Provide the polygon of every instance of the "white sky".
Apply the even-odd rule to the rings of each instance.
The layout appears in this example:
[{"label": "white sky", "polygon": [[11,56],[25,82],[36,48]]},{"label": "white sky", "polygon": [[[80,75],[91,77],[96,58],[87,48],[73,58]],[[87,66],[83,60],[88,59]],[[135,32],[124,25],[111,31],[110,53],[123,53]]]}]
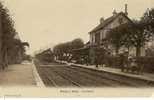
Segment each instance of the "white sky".
[{"label": "white sky", "polygon": [[28,49],[28,53],[32,53],[37,50],[38,50],[47,46],[52,46],[55,44],[62,42],[69,41],[78,37],[82,38],[85,42],[89,40],[89,37],[88,32],[94,28],[99,22],[99,19],[102,17],[106,18],[112,15],[113,10],[114,8],[118,11],[124,11],[124,4],[127,3],[128,5],[128,9],[129,17],[132,18],[137,18],[141,17],[147,8],[149,8],[154,7],[154,0],[100,0],[2,0],[0,1],[4,1],[5,6],[10,10],[10,13],[12,17],[15,22],[15,26],[18,33],[19,31],[19,35],[21,39],[21,40],[29,42],[31,46],[29,50]]}]

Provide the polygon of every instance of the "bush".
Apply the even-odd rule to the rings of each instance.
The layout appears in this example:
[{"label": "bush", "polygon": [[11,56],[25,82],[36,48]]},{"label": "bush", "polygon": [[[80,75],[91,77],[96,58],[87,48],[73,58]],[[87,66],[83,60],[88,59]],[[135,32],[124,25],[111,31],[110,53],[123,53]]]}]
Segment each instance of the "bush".
[{"label": "bush", "polygon": [[[144,70],[143,68],[144,72],[147,72],[154,73],[154,57],[137,57],[136,59],[139,66],[144,66]],[[106,62],[107,66],[115,68],[120,68],[120,58],[118,57],[114,57],[116,56],[108,58]]]},{"label": "bush", "polygon": [[137,58],[136,58],[138,63],[140,66],[144,66],[144,71],[147,72],[154,73],[154,57],[139,57]]}]

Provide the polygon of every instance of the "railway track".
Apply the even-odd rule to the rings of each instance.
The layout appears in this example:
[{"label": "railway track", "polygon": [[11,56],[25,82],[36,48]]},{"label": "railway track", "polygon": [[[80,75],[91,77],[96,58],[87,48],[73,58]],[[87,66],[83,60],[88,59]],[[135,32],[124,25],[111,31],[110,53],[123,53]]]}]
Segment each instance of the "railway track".
[{"label": "railway track", "polygon": [[43,74],[41,74],[42,78],[44,78],[45,83],[44,81],[44,83],[49,86],[54,87],[68,87],[66,86],[73,87],[81,87],[80,84],[79,84],[76,82],[64,76],[59,73],[57,72],[59,71],[49,70],[51,69],[44,67],[46,68],[42,68],[41,66],[40,70],[42,70]]},{"label": "railway track", "polygon": [[79,74],[86,79],[93,80],[91,81],[95,82],[95,86],[97,84],[99,84],[99,86],[108,86],[112,87],[123,86],[133,86],[133,85],[126,83],[111,79],[110,79],[106,77],[101,77],[101,76],[96,74],[96,72],[94,73],[90,73],[90,72],[78,69],[73,70],[75,69],[71,67],[65,67],[65,70],[67,70],[67,72],[73,71],[72,72],[77,74],[75,75]]},{"label": "railway track", "polygon": [[68,77],[64,76],[64,75],[57,71],[53,71],[56,73],[58,74],[56,75],[59,75],[63,78],[67,80],[74,85],[78,87],[82,87],[79,83],[72,80]]},{"label": "railway track", "polygon": [[48,75],[50,75],[48,71],[49,70],[44,69],[47,71],[45,71],[45,75],[47,79],[49,82],[49,84],[53,84],[50,86],[58,87],[58,86],[54,80],[53,80],[51,76]]},{"label": "railway track", "polygon": [[64,64],[65,65],[59,64],[54,64],[56,63],[49,65],[39,65],[38,69],[40,73],[44,73],[42,74],[40,74],[45,82],[47,86],[60,87],[137,87],[135,88],[142,87],[151,87],[151,85],[147,82],[139,81],[141,80],[130,79],[126,77],[122,76],[114,75],[110,73],[102,72],[80,67],[71,66]]},{"label": "railway track", "polygon": [[[101,85],[105,86],[109,86],[109,84],[107,84],[103,83],[103,84],[99,82],[99,85],[96,80],[93,80],[86,76],[82,76],[82,75],[78,73],[74,73],[72,70],[68,70],[64,68],[61,69],[59,69],[64,71],[62,72],[57,72],[63,76],[67,79],[69,78],[69,79],[74,81],[79,84],[80,84],[80,87],[91,86],[89,87],[94,86],[96,85],[97,86],[103,86]],[[60,70],[58,69],[51,69],[54,70],[58,71]]]},{"label": "railway track", "polygon": [[[38,71],[44,83],[45,84],[49,86],[50,88],[50,86],[53,87],[57,87],[57,85],[55,83],[50,77],[47,70],[46,72],[45,69],[39,68],[38,67]],[[43,72],[45,71],[45,73]],[[41,72],[41,70],[42,70],[42,71]]]},{"label": "railway track", "polygon": [[[147,84],[148,83],[144,82],[138,81],[140,82],[136,81],[138,82],[134,82],[130,81],[127,77],[116,76],[114,75],[115,76],[111,75],[107,75],[110,73],[100,72],[97,71],[97,74],[95,71],[88,69],[80,67],[76,67],[70,66],[69,67],[76,70],[77,72],[77,70],[81,72],[81,71],[86,73],[97,77],[101,77],[103,79],[107,79],[105,80],[111,81],[117,83],[119,83],[119,85],[124,86],[136,87],[147,86]],[[137,80],[132,80],[135,81]]]}]

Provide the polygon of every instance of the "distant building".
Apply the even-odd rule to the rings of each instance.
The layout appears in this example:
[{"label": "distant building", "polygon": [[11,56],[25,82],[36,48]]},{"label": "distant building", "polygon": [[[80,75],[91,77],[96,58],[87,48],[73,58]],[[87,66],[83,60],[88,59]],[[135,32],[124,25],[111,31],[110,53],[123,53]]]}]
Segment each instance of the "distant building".
[{"label": "distant building", "polygon": [[47,49],[35,55],[36,57],[37,58],[42,61],[49,62],[55,61],[54,60],[54,55],[51,49],[49,49],[51,48]]}]

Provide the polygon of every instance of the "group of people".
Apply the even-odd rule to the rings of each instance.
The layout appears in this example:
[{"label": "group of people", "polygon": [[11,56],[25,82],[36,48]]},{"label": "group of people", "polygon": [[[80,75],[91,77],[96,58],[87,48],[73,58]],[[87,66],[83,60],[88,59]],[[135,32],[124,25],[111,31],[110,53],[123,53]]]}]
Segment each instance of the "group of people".
[{"label": "group of people", "polygon": [[99,64],[100,65],[104,66],[104,65],[109,67],[109,60],[111,56],[111,53],[109,52],[102,52],[104,53],[100,53],[95,56],[95,61],[96,67],[97,69]]},{"label": "group of people", "polygon": [[[129,55],[130,54],[126,51],[123,53],[119,54],[119,58],[118,56],[119,61],[119,65],[121,69],[122,72],[130,72],[138,74],[141,74],[143,71],[143,66],[139,65],[139,64],[136,57]],[[106,63],[106,61],[109,57],[110,54],[107,54],[107,58],[105,55],[105,59],[106,60],[102,61],[104,59],[99,57],[101,56],[97,56],[97,58],[95,60],[96,68],[98,68],[98,66],[100,63],[101,61],[101,65],[103,61],[103,65],[108,63]],[[105,65],[107,66],[109,65]]]},{"label": "group of people", "polygon": [[122,72],[126,72],[124,71],[128,72],[132,71],[130,72],[134,73],[136,72],[136,74],[141,74],[143,71],[143,66],[139,64],[139,61],[138,63],[137,58],[130,55],[129,54],[128,52],[123,52],[125,53],[120,54],[119,58],[121,59],[119,61],[121,62],[119,64]]}]

